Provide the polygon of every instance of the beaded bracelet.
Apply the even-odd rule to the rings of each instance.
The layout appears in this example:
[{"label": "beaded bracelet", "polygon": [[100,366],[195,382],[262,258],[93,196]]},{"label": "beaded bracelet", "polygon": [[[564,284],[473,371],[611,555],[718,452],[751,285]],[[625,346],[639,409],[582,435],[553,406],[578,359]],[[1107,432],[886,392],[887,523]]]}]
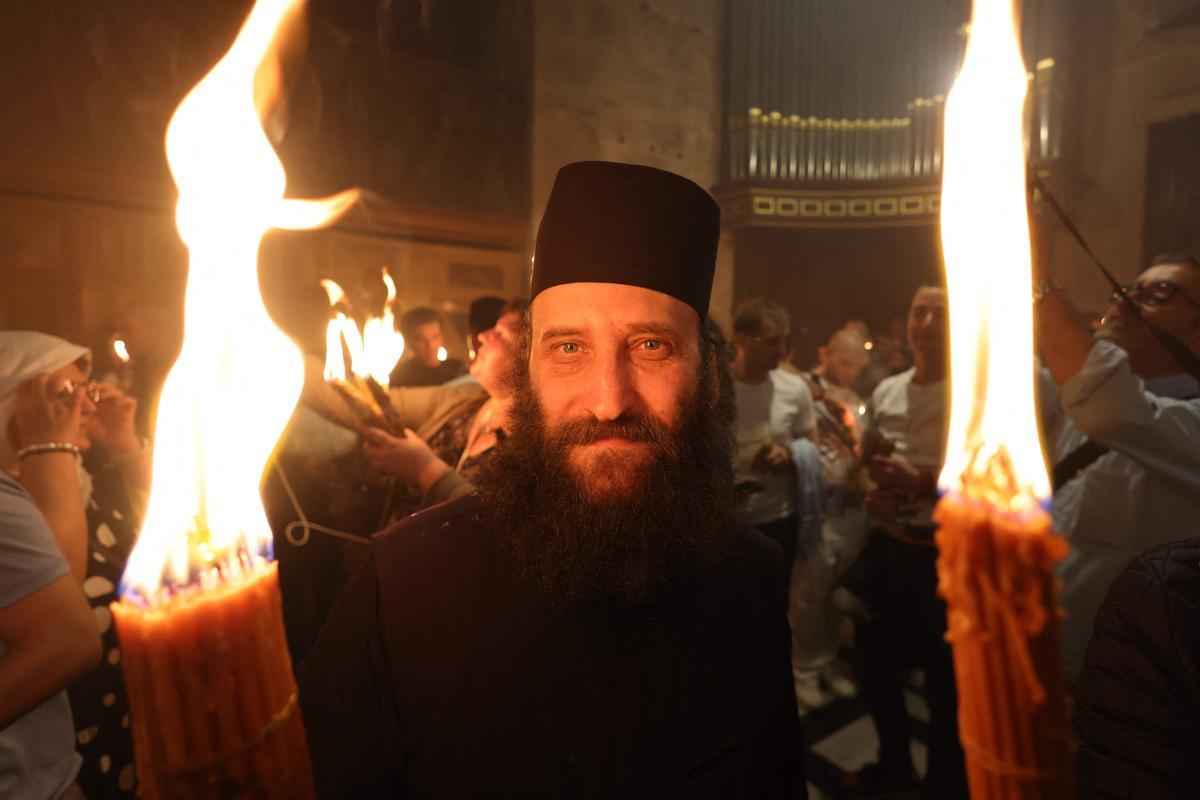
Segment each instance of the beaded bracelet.
[{"label": "beaded bracelet", "polygon": [[20,460],[30,455],[55,452],[69,452],[78,457],[81,452],[79,447],[73,443],[65,442],[49,442],[30,445],[17,451],[17,459]]}]

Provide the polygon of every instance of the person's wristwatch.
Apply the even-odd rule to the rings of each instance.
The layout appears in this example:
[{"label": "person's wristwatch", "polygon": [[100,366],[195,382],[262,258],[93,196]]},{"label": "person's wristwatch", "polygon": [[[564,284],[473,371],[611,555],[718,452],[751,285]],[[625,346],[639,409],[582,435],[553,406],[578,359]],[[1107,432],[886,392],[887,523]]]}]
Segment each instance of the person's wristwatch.
[{"label": "person's wristwatch", "polygon": [[1039,303],[1043,298],[1049,294],[1063,291],[1063,286],[1054,278],[1038,280],[1033,287],[1033,300],[1034,304]]}]

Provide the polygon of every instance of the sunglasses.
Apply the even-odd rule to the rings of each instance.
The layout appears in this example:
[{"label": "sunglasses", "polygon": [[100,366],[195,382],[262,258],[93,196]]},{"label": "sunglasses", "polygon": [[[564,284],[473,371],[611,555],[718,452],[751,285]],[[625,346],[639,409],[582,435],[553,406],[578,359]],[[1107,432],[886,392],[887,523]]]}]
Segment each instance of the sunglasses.
[{"label": "sunglasses", "polygon": [[1121,286],[1119,290],[1113,293],[1112,297],[1115,302],[1126,300],[1148,307],[1164,307],[1177,295],[1181,297],[1196,309],[1200,311],[1200,304],[1188,296],[1177,284],[1167,281],[1161,281],[1147,284],[1129,284]]},{"label": "sunglasses", "polygon": [[68,379],[64,383],[55,396],[62,401],[68,401],[81,392],[94,404],[100,403],[101,395],[99,385],[96,381],[87,381],[79,382]]}]

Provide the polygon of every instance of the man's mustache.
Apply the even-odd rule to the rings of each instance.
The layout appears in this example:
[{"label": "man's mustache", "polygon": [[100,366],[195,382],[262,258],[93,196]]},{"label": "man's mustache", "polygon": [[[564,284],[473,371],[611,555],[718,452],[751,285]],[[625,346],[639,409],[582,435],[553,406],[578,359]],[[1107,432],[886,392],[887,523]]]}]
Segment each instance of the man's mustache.
[{"label": "man's mustache", "polygon": [[549,433],[555,443],[561,446],[584,445],[607,439],[623,439],[634,442],[643,442],[653,444],[662,444],[670,441],[671,431],[664,423],[657,419],[646,415],[623,415],[615,420],[601,421],[591,417],[567,421],[559,424]]}]

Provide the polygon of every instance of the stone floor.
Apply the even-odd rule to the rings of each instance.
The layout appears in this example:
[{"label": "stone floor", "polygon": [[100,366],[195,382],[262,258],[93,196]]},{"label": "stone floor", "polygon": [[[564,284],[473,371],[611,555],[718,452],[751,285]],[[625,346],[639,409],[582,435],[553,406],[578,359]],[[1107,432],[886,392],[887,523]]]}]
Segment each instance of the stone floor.
[{"label": "stone floor", "polygon": [[[820,709],[809,711],[801,717],[802,736],[806,749],[806,771],[810,800],[824,800],[835,796],[835,789],[842,774],[856,770],[875,759],[878,742],[874,727],[860,699],[837,699]],[[905,689],[906,707],[914,720],[915,738],[912,747],[914,765],[922,776],[925,769],[928,708],[921,694],[913,689]]]}]

